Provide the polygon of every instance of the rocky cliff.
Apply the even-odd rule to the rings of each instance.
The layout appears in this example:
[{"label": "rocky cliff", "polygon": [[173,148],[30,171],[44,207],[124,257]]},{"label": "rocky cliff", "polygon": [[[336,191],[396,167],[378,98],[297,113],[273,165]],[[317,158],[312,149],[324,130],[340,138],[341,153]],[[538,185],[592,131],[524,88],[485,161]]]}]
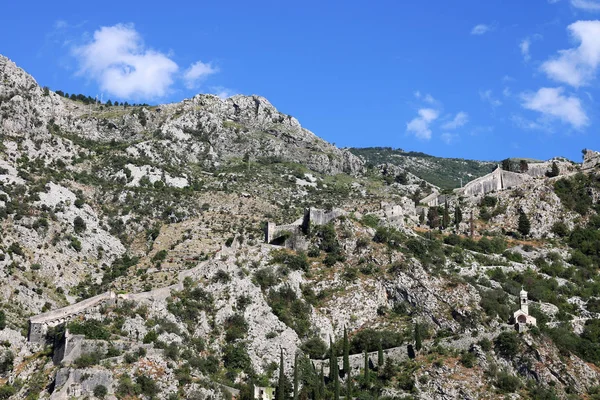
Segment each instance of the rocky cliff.
[{"label": "rocky cliff", "polygon": [[[340,357],[346,347],[352,370],[344,371],[342,357],[338,363],[343,394],[348,386],[358,398],[566,398],[596,394],[599,382],[598,287],[596,241],[599,190],[596,152],[587,152],[583,164],[560,164],[560,175],[551,179],[540,173],[548,164],[491,191],[443,195],[445,200],[423,205],[418,202],[437,188],[390,160],[368,169],[360,158],[323,141],[258,96],[238,96],[225,100],[203,94],[180,103],[146,107],[88,105],[64,98],[43,88],[6,58],[0,56],[0,294],[0,398],[153,398],[168,399],[249,398],[250,386],[277,386],[281,351],[286,379],[292,380],[296,353],[300,398],[334,398],[335,383],[319,374],[329,372],[330,338]],[[537,325],[518,335],[509,321],[522,287],[528,290]],[[307,211],[308,221],[298,232],[279,231],[278,235],[300,234],[306,251],[295,251],[294,240],[281,240],[282,246],[264,243],[265,227],[296,227]],[[520,228],[520,214],[528,216],[529,231]],[[462,221],[455,221],[456,209],[462,209]],[[385,359],[379,366],[378,348]],[[363,354],[368,353],[366,372]]]}]

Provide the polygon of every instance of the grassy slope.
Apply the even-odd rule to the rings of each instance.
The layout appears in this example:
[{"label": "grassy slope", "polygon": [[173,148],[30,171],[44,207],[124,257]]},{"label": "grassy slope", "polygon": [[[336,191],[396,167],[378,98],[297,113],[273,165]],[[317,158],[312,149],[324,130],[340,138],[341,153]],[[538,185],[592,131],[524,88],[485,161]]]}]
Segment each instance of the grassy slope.
[{"label": "grassy slope", "polygon": [[353,154],[364,157],[367,163],[374,165],[385,163],[390,163],[404,168],[415,175],[425,180],[442,188],[455,188],[460,186],[460,178],[462,178],[464,184],[469,181],[493,171],[498,162],[469,160],[454,158],[442,158],[429,155],[419,152],[406,152],[400,149],[394,149],[387,147],[372,147],[370,148],[351,148],[350,150]]}]

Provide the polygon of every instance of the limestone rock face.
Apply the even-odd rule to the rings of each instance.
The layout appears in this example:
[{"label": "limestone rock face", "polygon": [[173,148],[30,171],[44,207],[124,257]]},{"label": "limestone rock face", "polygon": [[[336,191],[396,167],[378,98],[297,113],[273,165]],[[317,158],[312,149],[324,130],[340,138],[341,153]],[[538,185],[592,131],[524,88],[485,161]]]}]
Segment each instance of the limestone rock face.
[{"label": "limestone rock face", "polygon": [[600,165],[600,152],[595,151],[591,150],[587,149],[589,150],[585,150],[583,164],[582,163],[582,168],[583,170],[587,170],[592,169]]},{"label": "limestone rock face", "polygon": [[[99,141],[135,142],[129,151],[132,156],[141,157],[163,154],[174,164],[192,162],[212,166],[218,165],[233,157],[241,158],[245,155],[251,159],[265,158],[300,163],[318,172],[333,174],[344,172],[354,174],[363,170],[363,161],[346,150],[341,150],[319,138],[301,126],[297,119],[280,112],[263,97],[237,95],[224,100],[214,95],[198,95],[182,102],[132,111],[125,108],[80,104],[43,90],[34,79],[5,57],[0,56],[0,100],[0,126],[7,135],[38,137],[48,136],[48,129],[55,125],[62,133]],[[162,142],[143,140],[150,134],[154,138],[161,137],[166,140]]]}]

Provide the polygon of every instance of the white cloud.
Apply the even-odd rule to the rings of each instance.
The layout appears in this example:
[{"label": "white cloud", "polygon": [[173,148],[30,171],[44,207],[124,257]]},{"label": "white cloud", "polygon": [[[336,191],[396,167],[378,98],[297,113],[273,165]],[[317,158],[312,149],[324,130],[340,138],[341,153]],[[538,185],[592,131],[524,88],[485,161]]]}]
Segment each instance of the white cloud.
[{"label": "white cloud", "polygon": [[438,101],[429,94],[426,94],[423,99],[424,102],[431,104],[436,104],[437,102]]},{"label": "white cloud", "polygon": [[54,28],[57,29],[63,29],[68,27],[69,26],[67,22],[68,21],[62,20],[56,20],[54,23]]},{"label": "white cloud", "polygon": [[428,94],[423,94],[419,91],[418,90],[414,92],[415,99],[416,98],[423,101],[423,102],[434,105],[434,104],[438,104],[438,101],[431,95],[427,93]]},{"label": "white cloud", "polygon": [[505,87],[502,92],[504,97],[510,97],[511,95],[511,91],[509,87]]},{"label": "white cloud", "polygon": [[484,24],[478,24],[472,28],[471,33],[473,35],[482,35],[486,33],[491,30],[492,30],[492,27],[488,25]]},{"label": "white cloud", "polygon": [[540,88],[536,93],[525,93],[521,94],[522,106],[527,109],[539,112],[545,117],[551,119],[558,119],[571,125],[576,128],[581,128],[589,124],[589,120],[578,98],[573,96],[566,96],[562,94],[563,88],[559,87],[557,88]]},{"label": "white cloud", "polygon": [[449,130],[453,130],[463,126],[468,122],[469,118],[467,113],[462,111],[457,113],[455,117],[450,121],[449,121],[442,125],[442,129]]},{"label": "white cloud", "polygon": [[119,24],[111,27],[103,27],[94,32],[93,39],[90,43],[77,48],[74,51],[80,62],[79,73],[88,75],[97,80],[102,90],[122,98],[140,97],[145,98],[154,98],[164,96],[173,82],[173,76],[178,70],[177,64],[164,54],[150,49],[146,49],[138,32],[130,25]]},{"label": "white cloud", "polygon": [[552,132],[552,126],[545,121],[533,121],[523,117],[523,116],[516,114],[512,114],[510,120],[519,128],[525,130],[539,130],[548,132]]},{"label": "white cloud", "polygon": [[502,105],[502,102],[494,97],[492,92],[491,90],[487,90],[485,91],[480,91],[479,93],[481,100],[486,102],[490,104],[494,108],[499,106]]},{"label": "white cloud", "polygon": [[571,0],[571,5],[574,7],[587,11],[600,11],[600,0]]},{"label": "white cloud", "polygon": [[440,135],[441,140],[448,144],[448,145],[455,141],[458,137],[458,135],[457,134],[447,133],[442,133],[444,134]]},{"label": "white cloud", "polygon": [[531,40],[528,38],[521,40],[519,46],[524,59],[527,63],[531,58],[530,54],[530,50]]},{"label": "white cloud", "polygon": [[198,61],[191,65],[185,72],[183,77],[187,88],[190,89],[196,88],[201,80],[207,76],[218,72],[218,68],[214,67],[209,63],[205,63]]},{"label": "white cloud", "polygon": [[81,46],[74,48],[73,52],[79,63],[78,74],[90,77],[97,81],[101,90],[117,97],[127,99],[151,99],[163,97],[167,94],[177,79],[182,79],[187,88],[194,88],[202,78],[217,72],[217,68],[208,63],[197,62],[191,65],[182,76],[178,75],[179,67],[175,61],[168,55],[146,47],[141,37],[132,24],[118,24],[113,26],[102,27],[94,32],[92,40]]},{"label": "white cloud", "polygon": [[430,127],[431,122],[438,118],[439,114],[436,110],[429,108],[423,108],[418,110],[419,116],[408,122],[406,128],[407,132],[413,132],[417,138],[429,140],[432,134]]},{"label": "white cloud", "polygon": [[588,85],[595,77],[597,68],[600,64],[600,21],[578,21],[568,26],[571,36],[579,43],[578,47],[564,50],[560,50],[558,56],[543,63],[541,68],[550,78],[560,82],[566,83],[574,87],[578,87]]}]

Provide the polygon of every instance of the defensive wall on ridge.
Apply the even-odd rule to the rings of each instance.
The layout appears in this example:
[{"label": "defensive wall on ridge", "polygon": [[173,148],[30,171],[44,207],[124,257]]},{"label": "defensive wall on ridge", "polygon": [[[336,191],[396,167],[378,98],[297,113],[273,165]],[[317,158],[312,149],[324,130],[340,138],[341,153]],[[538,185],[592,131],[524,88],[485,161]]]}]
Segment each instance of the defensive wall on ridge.
[{"label": "defensive wall on ridge", "polygon": [[345,210],[335,209],[328,211],[320,209],[310,208],[305,209],[304,216],[290,224],[284,225],[277,225],[271,222],[267,222],[265,233],[265,242],[271,244],[276,244],[277,240],[288,234],[295,234],[308,233],[311,226],[318,226],[327,224],[334,219],[346,214]]},{"label": "defensive wall on ridge", "polygon": [[66,322],[71,319],[79,315],[83,315],[98,310],[101,305],[116,302],[117,296],[114,292],[110,291],[105,293],[86,299],[78,303],[37,315],[30,318],[29,325],[28,341],[33,342],[40,343],[44,342],[48,328],[56,326]]}]

